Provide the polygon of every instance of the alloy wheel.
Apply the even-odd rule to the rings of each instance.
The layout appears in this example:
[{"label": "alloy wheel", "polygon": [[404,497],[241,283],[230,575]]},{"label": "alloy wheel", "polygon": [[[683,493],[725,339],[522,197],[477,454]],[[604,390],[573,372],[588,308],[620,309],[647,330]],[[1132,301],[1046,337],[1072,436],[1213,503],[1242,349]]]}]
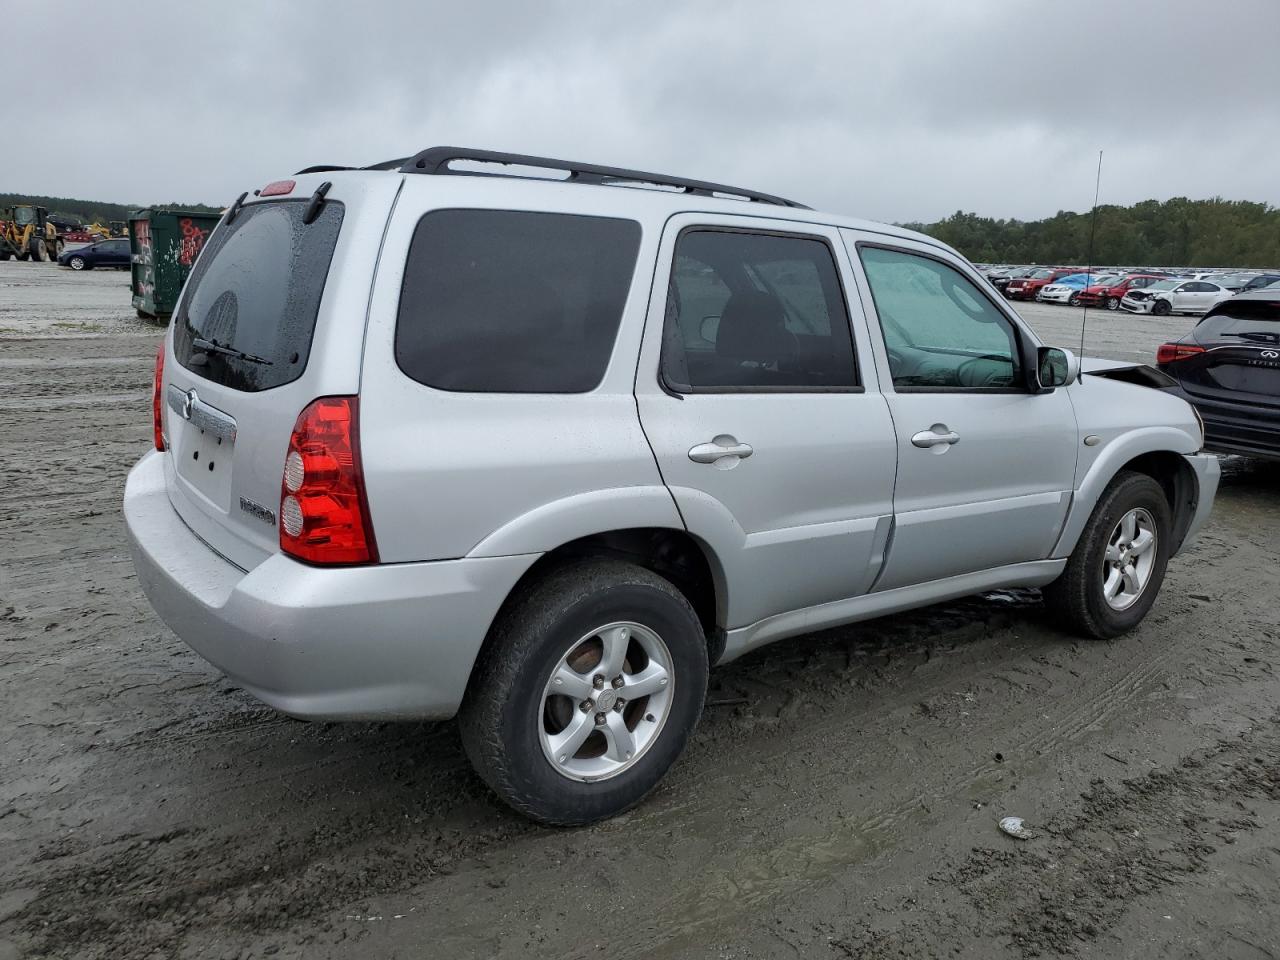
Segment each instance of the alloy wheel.
[{"label": "alloy wheel", "polygon": [[661,637],[653,630],[636,622],[616,622],[603,625],[575,641],[559,660],[546,681],[536,720],[543,752],[553,768],[568,779],[591,782],[613,778],[639,761],[656,741],[671,710],[675,678],[671,654]]},{"label": "alloy wheel", "polygon": [[1109,538],[1101,570],[1103,597],[1111,608],[1118,611],[1126,610],[1137,601],[1151,581],[1157,553],[1157,541],[1156,524],[1151,514],[1145,508],[1135,507],[1122,516]]}]

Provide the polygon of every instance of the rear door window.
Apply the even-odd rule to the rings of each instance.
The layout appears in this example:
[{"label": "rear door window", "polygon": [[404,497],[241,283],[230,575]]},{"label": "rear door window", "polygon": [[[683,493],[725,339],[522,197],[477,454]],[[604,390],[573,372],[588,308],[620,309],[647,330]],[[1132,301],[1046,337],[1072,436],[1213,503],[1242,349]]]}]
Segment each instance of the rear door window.
[{"label": "rear door window", "polygon": [[637,260],[641,232],[638,222],[620,219],[535,212],[460,209],[435,211],[424,216],[416,227],[405,269],[395,337],[396,361],[406,376],[433,388],[460,392],[577,393],[592,391],[602,380],[615,340]]},{"label": "rear door window", "polygon": [[682,393],[839,391],[859,388],[849,320],[837,269],[829,246],[822,238],[711,228],[686,229],[677,240],[668,299],[662,363],[663,378],[668,387]]},{"label": "rear door window", "polygon": [[244,207],[230,224],[220,224],[213,232],[194,269],[175,320],[174,347],[178,362],[199,376],[232,388],[249,392],[269,389],[297,380],[306,368],[320,302],[345,211],[341,202],[327,201],[312,224],[302,223],[307,201],[269,201]]}]

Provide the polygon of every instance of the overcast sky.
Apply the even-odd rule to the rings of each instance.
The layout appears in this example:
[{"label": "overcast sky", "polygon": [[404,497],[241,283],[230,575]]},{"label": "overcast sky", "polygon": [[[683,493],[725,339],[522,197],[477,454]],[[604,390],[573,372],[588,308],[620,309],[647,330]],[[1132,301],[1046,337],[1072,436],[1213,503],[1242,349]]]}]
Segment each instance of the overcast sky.
[{"label": "overcast sky", "polygon": [[439,144],[477,146],[667,172],[752,187],[839,212],[887,221],[932,220],[961,209],[1002,217],[1034,218],[1091,206],[1097,151],[1105,150],[1102,202],[1213,196],[1280,203],[1280,0],[937,0],[713,2],[432,2],[425,0],[188,3],[159,0],[6,2],[4,50],[10,89],[0,100],[5,135],[0,190],[133,203],[185,201],[224,204],[239,193],[313,163],[368,164]]}]

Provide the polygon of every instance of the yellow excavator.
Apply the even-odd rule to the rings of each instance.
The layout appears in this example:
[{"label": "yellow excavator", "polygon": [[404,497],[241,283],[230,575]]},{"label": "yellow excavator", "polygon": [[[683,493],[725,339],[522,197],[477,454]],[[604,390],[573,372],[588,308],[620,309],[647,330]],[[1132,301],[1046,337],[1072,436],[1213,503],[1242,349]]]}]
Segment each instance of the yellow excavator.
[{"label": "yellow excavator", "polygon": [[54,225],[48,221],[47,208],[28,205],[17,205],[0,211],[0,261],[6,261],[12,256],[22,261],[31,260],[42,262],[55,261],[62,251],[63,243]]},{"label": "yellow excavator", "polygon": [[84,226],[84,230],[98,239],[108,239],[113,235],[109,227],[98,222]]}]

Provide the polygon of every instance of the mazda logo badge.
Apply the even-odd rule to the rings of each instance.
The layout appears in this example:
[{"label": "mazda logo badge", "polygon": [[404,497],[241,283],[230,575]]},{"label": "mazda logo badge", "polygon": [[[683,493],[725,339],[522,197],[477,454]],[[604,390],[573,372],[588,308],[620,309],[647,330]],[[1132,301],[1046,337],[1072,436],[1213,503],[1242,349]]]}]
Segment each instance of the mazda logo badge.
[{"label": "mazda logo badge", "polygon": [[190,421],[193,407],[198,401],[198,395],[194,389],[189,389],[183,398],[181,412],[184,419]]}]

